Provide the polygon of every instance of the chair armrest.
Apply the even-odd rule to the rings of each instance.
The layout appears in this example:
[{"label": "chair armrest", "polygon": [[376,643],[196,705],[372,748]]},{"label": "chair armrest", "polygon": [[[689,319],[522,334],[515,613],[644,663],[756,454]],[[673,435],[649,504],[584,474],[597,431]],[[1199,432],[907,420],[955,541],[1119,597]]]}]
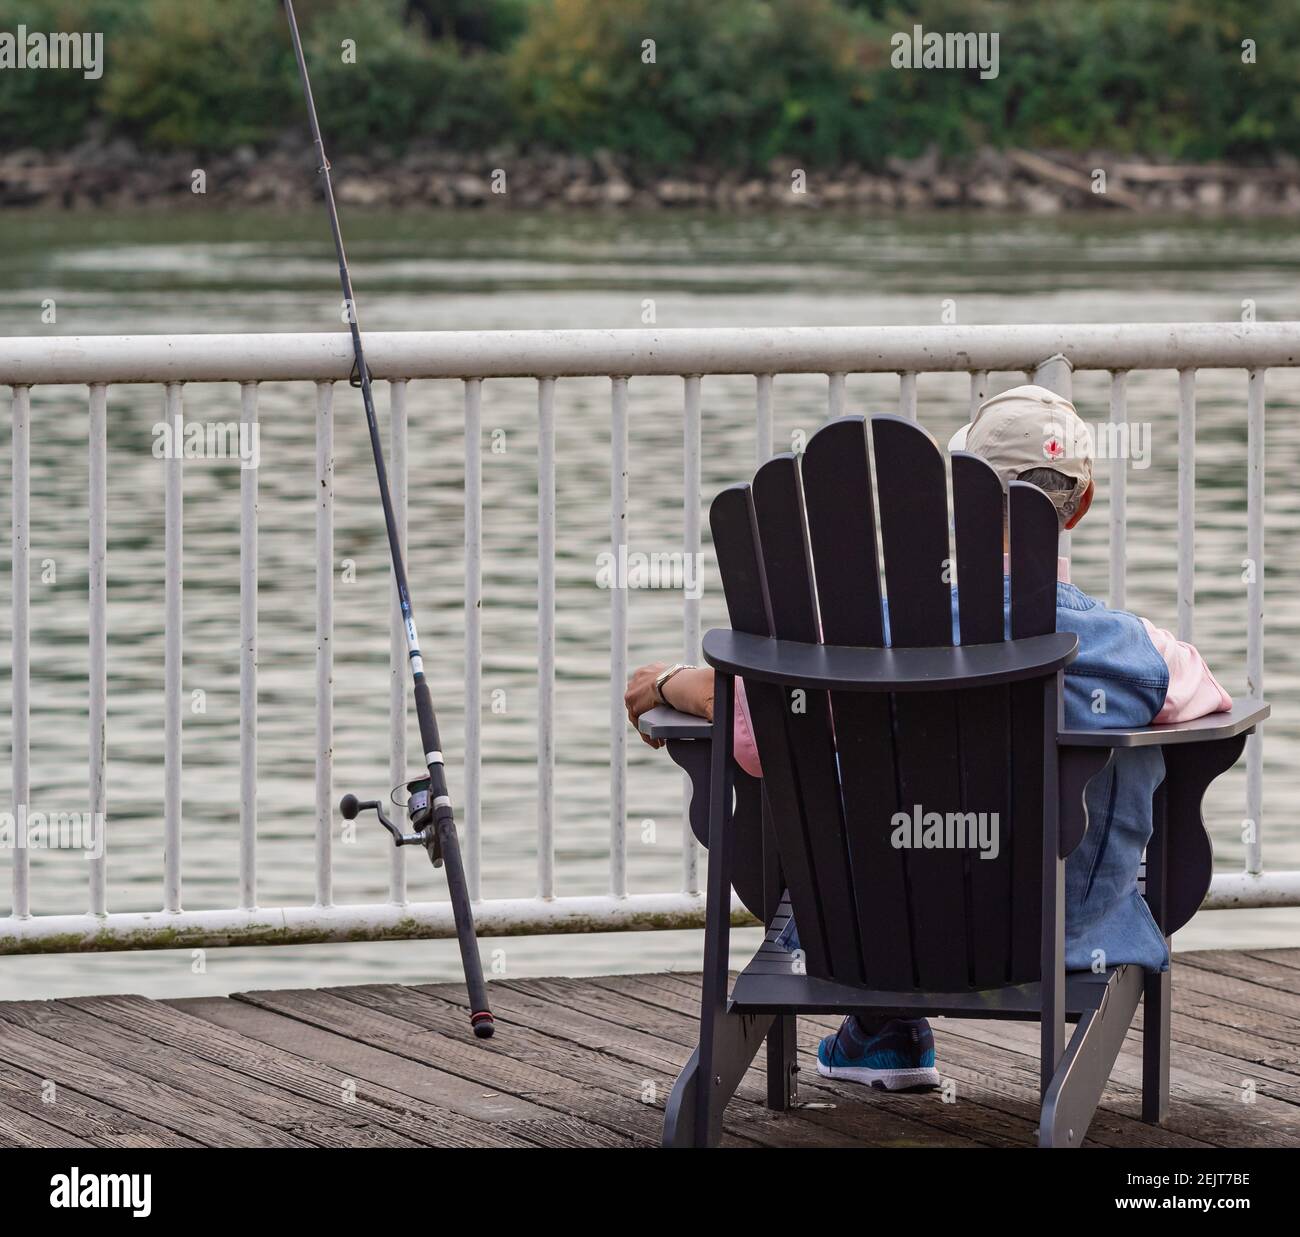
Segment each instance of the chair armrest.
[{"label": "chair armrest", "polygon": [[639,732],[650,738],[659,740],[678,739],[710,739],[712,731],[712,723],[705,718],[681,712],[669,706],[664,705],[651,708],[641,715],[638,721]]},{"label": "chair armrest", "polygon": [[1065,730],[1058,732],[1057,745],[1118,748],[1125,747],[1164,746],[1226,739],[1249,733],[1271,714],[1271,706],[1262,700],[1248,699],[1237,702],[1229,711],[1213,713],[1189,722],[1163,724],[1129,729]]},{"label": "chair armrest", "polygon": [[983,687],[1046,676],[1066,666],[1077,655],[1078,637],[1070,633],[1057,633],[989,644],[924,648],[867,648],[814,644],[758,636],[725,629],[711,629],[703,639],[703,657],[718,670],[753,680],[809,689],[882,692],[934,691]]}]

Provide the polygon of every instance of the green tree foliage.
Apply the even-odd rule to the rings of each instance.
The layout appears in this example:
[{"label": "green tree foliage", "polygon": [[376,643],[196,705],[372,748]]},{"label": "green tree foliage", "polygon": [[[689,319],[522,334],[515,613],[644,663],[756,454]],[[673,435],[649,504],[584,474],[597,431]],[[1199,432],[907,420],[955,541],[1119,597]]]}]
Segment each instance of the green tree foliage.
[{"label": "green tree foliage", "polygon": [[628,0],[612,5],[593,0],[553,0],[537,7],[510,60],[511,85],[525,133],[547,145],[620,151],[661,167],[689,161],[730,164],[763,162],[773,154],[797,151],[811,163],[835,160],[858,145],[856,133],[863,121],[859,84],[880,56],[846,12],[827,0],[710,0]]},{"label": "green tree foliage", "polygon": [[[989,144],[1160,155],[1191,159],[1259,159],[1300,149],[1300,0],[910,0],[347,0],[296,0],[330,146],[339,152],[429,142],[470,151],[505,142],[575,152],[615,151],[654,171],[691,163],[753,170],[780,154],[811,168],[849,161],[877,165],[890,154],[963,153]],[[0,0],[0,30],[101,31],[105,37],[105,74],[94,82],[73,71],[0,71],[0,145],[51,147],[122,134],[147,147],[222,150],[241,143],[269,144],[300,122],[296,75],[278,0]],[[899,69],[891,65],[891,39],[918,24],[927,32],[998,33],[999,75],[983,81],[977,69]],[[346,40],[355,41],[355,61],[345,57]]]},{"label": "green tree foliage", "polygon": [[[0,144],[12,147],[56,147],[75,144],[101,110],[106,76],[91,80],[74,70],[34,70],[13,68],[0,70]],[[105,57],[111,40],[131,30],[140,38],[145,28],[138,0],[0,0],[0,32],[16,35],[22,25],[34,32],[99,32],[104,35]]]}]

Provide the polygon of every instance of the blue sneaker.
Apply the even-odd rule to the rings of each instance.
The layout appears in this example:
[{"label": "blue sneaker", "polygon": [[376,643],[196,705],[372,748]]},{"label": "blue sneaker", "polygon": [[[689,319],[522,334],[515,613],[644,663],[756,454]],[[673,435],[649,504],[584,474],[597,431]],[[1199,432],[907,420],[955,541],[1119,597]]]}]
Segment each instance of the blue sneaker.
[{"label": "blue sneaker", "polygon": [[876,1089],[891,1091],[935,1088],[941,1082],[936,1068],[933,1034],[927,1020],[890,1020],[875,1034],[867,1034],[854,1015],[847,1016],[836,1033],[826,1037],[819,1044],[817,1066],[820,1076],[868,1084]]}]

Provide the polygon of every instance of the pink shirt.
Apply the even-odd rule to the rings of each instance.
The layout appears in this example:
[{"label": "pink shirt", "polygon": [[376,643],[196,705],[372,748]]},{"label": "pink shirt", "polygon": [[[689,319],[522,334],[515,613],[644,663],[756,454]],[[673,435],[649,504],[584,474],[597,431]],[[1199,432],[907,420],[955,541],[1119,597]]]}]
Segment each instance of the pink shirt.
[{"label": "pink shirt", "polygon": [[[1184,722],[1233,707],[1231,698],[1214,677],[1197,649],[1190,643],[1178,640],[1171,632],[1156,627],[1145,619],[1141,620],[1148,636],[1168,667],[1169,681],[1164,703],[1154,719],[1155,724]],[[761,766],[754,737],[743,681],[737,679],[734,727],[734,756],[741,767],[752,776],[761,777]],[[1069,559],[1058,557],[1058,581],[1069,583]]]}]

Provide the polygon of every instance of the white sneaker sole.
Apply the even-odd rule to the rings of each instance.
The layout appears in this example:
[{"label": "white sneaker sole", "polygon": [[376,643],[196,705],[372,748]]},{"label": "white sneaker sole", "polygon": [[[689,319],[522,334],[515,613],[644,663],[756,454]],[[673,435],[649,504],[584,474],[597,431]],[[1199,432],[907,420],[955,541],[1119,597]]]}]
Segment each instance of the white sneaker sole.
[{"label": "white sneaker sole", "polygon": [[835,1067],[827,1066],[817,1059],[817,1071],[820,1076],[859,1083],[887,1091],[897,1091],[921,1088],[935,1088],[941,1084],[937,1068],[890,1069],[873,1069],[865,1067]]}]

